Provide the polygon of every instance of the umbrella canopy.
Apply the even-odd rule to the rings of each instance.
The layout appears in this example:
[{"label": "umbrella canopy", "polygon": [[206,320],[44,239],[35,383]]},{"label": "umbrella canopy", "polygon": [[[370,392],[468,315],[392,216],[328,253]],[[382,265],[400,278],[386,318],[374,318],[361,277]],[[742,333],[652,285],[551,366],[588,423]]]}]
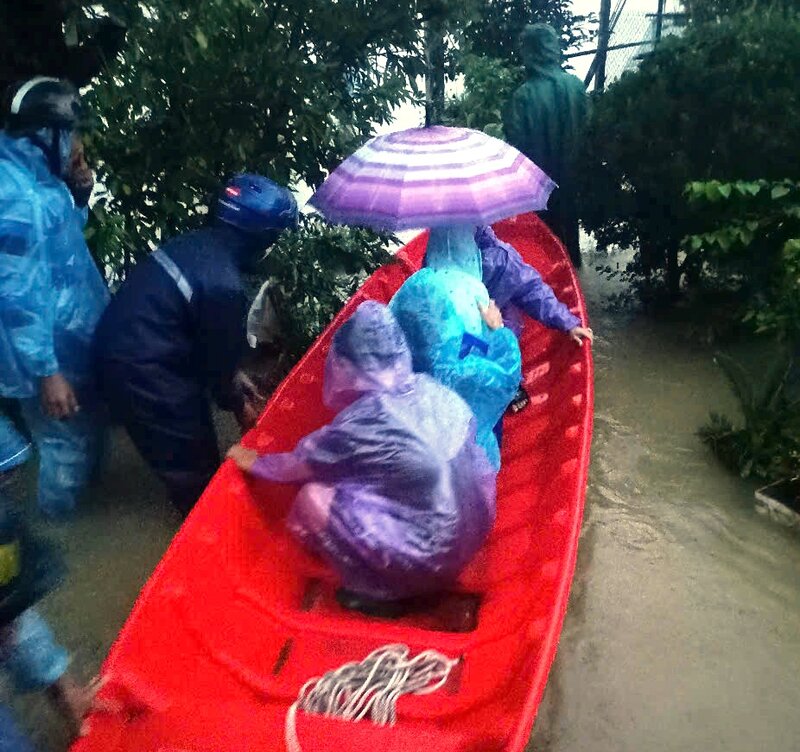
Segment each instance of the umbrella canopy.
[{"label": "umbrella canopy", "polygon": [[519,151],[500,140],[472,129],[434,126],[405,130],[374,138],[345,160],[325,181],[309,202],[329,220],[341,224],[365,225],[376,229],[394,231],[464,224],[486,225],[517,214],[544,209],[555,184],[545,173]]}]

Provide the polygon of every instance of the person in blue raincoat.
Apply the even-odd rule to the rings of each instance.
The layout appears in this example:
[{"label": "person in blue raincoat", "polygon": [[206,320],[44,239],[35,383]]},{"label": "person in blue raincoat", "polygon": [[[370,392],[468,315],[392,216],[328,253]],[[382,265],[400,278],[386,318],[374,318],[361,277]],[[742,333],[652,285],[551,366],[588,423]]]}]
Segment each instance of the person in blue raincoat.
[{"label": "person in blue raincoat", "polygon": [[[8,470],[0,473],[0,669],[16,693],[44,692],[70,724],[72,733],[79,732],[83,718],[93,705],[96,692],[100,689],[103,681],[95,680],[83,687],[69,674],[69,654],[56,640],[52,630],[37,608],[37,602],[59,585],[65,572],[64,562],[58,552],[49,543],[30,534],[19,520],[5,491],[11,474]],[[18,725],[10,708],[0,701],[0,752],[33,752],[33,744],[27,735]]]},{"label": "person in blue raincoat", "polygon": [[297,204],[291,192],[260,175],[247,174],[234,177],[221,193],[208,227],[173,238],[136,266],[112,300],[97,330],[96,360],[99,385],[114,418],[122,422],[141,455],[166,485],[173,503],[184,515],[190,511],[221,462],[207,392],[220,408],[235,413],[245,428],[257,418],[259,395],[236,374],[246,345],[247,308],[242,273],[260,259],[282,231],[297,224]]},{"label": "person in blue raincoat", "polygon": [[[96,402],[92,377],[91,344],[93,333],[108,299],[108,291],[84,241],[83,229],[87,216],[87,207],[78,205],[66,181],[71,176],[80,108],[79,95],[69,83],[49,78],[36,78],[12,88],[7,102],[5,129],[0,135],[0,396],[18,401],[22,418],[40,453],[38,496],[40,510],[53,517],[71,512],[97,464],[104,426]],[[0,447],[20,448],[24,442],[5,420],[0,425]]]},{"label": "person in blue raincoat", "polygon": [[411,276],[391,299],[390,307],[409,342],[415,371],[429,374],[461,396],[471,409],[477,420],[477,439],[495,470],[500,468],[499,446],[493,431],[518,389],[521,378],[521,357],[517,338],[503,323],[499,309],[491,300],[482,279],[481,254],[474,238],[475,227],[466,225],[431,229],[426,252],[425,267]]}]

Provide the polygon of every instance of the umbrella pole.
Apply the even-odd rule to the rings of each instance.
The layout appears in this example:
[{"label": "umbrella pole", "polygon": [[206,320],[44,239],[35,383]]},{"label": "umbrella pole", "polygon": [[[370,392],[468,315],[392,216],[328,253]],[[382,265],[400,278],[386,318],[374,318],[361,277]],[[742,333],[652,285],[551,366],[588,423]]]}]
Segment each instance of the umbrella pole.
[{"label": "umbrella pole", "polygon": [[426,75],[426,101],[425,105],[426,117],[425,126],[441,124],[444,118],[445,92],[445,62],[444,35],[441,23],[435,19],[430,19],[424,22],[424,32]]}]

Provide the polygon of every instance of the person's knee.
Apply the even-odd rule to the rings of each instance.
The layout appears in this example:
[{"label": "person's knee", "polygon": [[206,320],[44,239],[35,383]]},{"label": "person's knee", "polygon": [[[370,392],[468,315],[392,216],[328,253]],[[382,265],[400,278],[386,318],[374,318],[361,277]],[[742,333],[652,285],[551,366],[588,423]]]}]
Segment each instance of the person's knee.
[{"label": "person's knee", "polygon": [[320,483],[307,483],[299,491],[295,501],[293,517],[311,533],[315,534],[323,531],[327,526],[331,507],[335,497],[335,487]]}]

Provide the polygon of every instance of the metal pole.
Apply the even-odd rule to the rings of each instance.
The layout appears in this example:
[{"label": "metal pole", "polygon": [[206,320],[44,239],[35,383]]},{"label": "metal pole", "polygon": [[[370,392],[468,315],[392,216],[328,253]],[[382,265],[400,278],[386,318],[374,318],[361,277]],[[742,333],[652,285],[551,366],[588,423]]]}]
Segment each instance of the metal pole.
[{"label": "metal pole", "polygon": [[655,35],[655,39],[656,43],[661,40],[663,24],[663,18],[664,12],[665,0],[658,0],[658,5],[656,19]]},{"label": "metal pole", "polygon": [[610,26],[611,0],[601,0],[600,6],[599,19],[598,50],[595,60],[595,90],[599,91],[603,91],[605,86],[606,68],[606,61],[610,35]]},{"label": "metal pole", "polygon": [[[634,42],[614,45],[610,45],[607,47],[607,51],[611,51],[634,48],[651,44],[651,40],[643,40],[645,41]],[[594,55],[600,50],[596,49],[582,50],[575,52],[565,54],[563,59],[569,59],[589,55]],[[593,78],[594,65],[591,68],[592,76]]]}]

